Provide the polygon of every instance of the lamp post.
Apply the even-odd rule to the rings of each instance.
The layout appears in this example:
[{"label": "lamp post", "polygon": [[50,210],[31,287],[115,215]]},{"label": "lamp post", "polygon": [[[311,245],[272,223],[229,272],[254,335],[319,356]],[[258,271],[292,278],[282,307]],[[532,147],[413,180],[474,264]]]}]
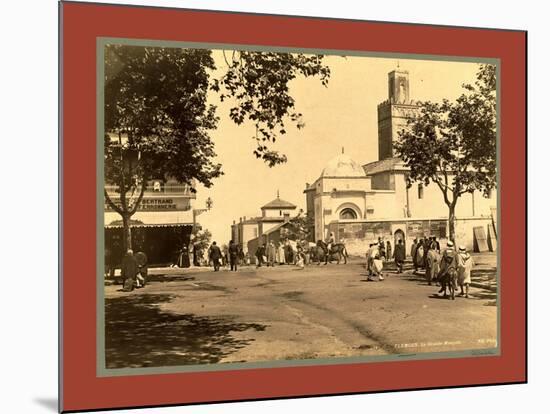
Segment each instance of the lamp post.
[{"label": "lamp post", "polygon": [[204,209],[193,209],[193,234],[195,234],[196,230],[196,217],[204,212],[208,211],[212,208],[213,204],[213,200],[209,197],[208,197],[205,203],[206,208]]}]

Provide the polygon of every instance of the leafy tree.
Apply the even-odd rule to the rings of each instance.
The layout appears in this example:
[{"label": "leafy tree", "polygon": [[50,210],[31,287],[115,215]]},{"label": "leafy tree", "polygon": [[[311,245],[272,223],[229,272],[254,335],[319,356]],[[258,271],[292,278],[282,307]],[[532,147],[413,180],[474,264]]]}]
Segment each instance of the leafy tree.
[{"label": "leafy tree", "polygon": [[496,70],[494,65],[480,65],[474,85],[468,84],[463,85],[465,91],[454,103],[444,99],[442,103],[422,102],[418,113],[408,121],[408,127],[399,133],[400,138],[396,144],[396,153],[410,169],[408,180],[409,187],[414,182],[420,182],[427,186],[431,183],[435,183],[441,191],[445,202],[449,210],[449,231],[451,240],[455,241],[455,208],[460,196],[478,190],[488,196],[496,186]]},{"label": "leafy tree", "polygon": [[314,229],[314,218],[310,216],[301,214],[289,220],[291,225],[289,231],[290,233],[294,234],[297,238],[302,239],[302,238],[309,241],[313,241],[312,236]]},{"label": "leafy tree", "polygon": [[269,148],[279,135],[285,134],[285,123],[288,119],[302,128],[301,114],[294,112],[294,99],[290,96],[288,83],[299,75],[320,77],[325,86],[331,71],[321,64],[323,56],[309,56],[297,54],[234,51],[221,79],[212,79],[215,64],[211,50],[107,45],[105,51],[105,181],[115,187],[115,196],[105,191],[105,202],[123,218],[125,248],[131,248],[130,220],[140,205],[149,180],[172,178],[183,184],[188,184],[192,190],[195,180],[210,188],[213,179],[222,175],[221,164],[214,162],[215,154],[214,145],[209,134],[217,125],[216,107],[207,103],[208,91],[218,92],[221,99],[232,99],[234,104],[228,116],[238,124],[251,120],[256,127],[256,140],[258,144],[254,154],[271,166],[287,161],[285,156]]},{"label": "leafy tree", "polygon": [[106,47],[105,72],[105,181],[116,185],[118,200],[114,201],[105,190],[105,198],[110,207],[121,215],[124,229],[125,248],[131,248],[131,239],[129,221],[140,205],[149,179],[170,177],[191,186],[194,178],[207,186],[213,184],[211,180],[221,174],[221,165],[213,163],[212,159],[215,155],[214,146],[207,133],[216,127],[215,107],[206,104],[209,81],[209,71],[215,67],[209,51],[190,49],[148,48],[128,46],[110,45]]},{"label": "leafy tree", "polygon": [[248,119],[255,125],[255,134],[252,138],[256,141],[257,147],[254,151],[255,156],[264,160],[270,166],[286,162],[286,156],[269,148],[269,144],[276,142],[277,136],[286,134],[285,122],[287,118],[296,123],[297,128],[301,130],[305,125],[302,114],[295,111],[295,100],[289,93],[289,82],[299,76],[319,76],[322,86],[327,86],[330,75],[330,69],[322,63],[323,55],[312,55],[266,52],[232,51],[230,59],[224,51],[224,57],[228,70],[221,79],[217,79],[213,82],[212,89],[221,92],[220,97],[222,101],[228,98],[234,98],[235,104],[230,110],[230,117],[235,123],[240,125]]},{"label": "leafy tree", "polygon": [[207,229],[203,229],[205,230],[199,230],[194,232],[194,236],[193,243],[196,249],[203,251],[207,250],[210,245],[211,240],[212,236],[211,232]]},{"label": "leafy tree", "polygon": [[200,258],[202,258],[205,251],[209,248],[212,237],[211,233],[208,229],[200,230],[196,229],[193,233],[193,237],[192,242],[194,250],[193,265],[200,265]]}]

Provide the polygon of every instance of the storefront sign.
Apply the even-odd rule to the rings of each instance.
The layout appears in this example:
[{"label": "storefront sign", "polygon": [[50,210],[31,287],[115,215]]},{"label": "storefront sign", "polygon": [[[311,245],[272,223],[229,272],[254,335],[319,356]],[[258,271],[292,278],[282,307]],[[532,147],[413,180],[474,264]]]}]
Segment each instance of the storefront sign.
[{"label": "storefront sign", "polygon": [[[138,207],[137,211],[187,211],[191,209],[190,203],[190,199],[187,197],[144,197]],[[114,211],[109,204],[105,203],[105,211]],[[118,207],[120,204],[120,200],[112,200]]]}]

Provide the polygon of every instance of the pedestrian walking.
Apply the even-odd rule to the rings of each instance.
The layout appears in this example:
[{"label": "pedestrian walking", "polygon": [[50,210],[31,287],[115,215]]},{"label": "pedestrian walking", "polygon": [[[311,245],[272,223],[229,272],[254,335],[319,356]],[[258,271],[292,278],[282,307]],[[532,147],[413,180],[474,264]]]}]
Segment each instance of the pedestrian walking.
[{"label": "pedestrian walking", "polygon": [[267,266],[270,267],[268,266],[274,267],[274,262],[275,264],[276,258],[277,249],[275,246],[273,241],[270,241],[267,247],[266,255],[267,257]]},{"label": "pedestrian walking", "polygon": [[436,243],[431,243],[427,252],[426,261],[426,271],[425,276],[427,281],[429,285],[432,285],[432,282],[436,282],[439,271],[439,267],[440,257],[439,253],[436,251]]},{"label": "pedestrian walking", "polygon": [[403,271],[403,266],[406,256],[405,247],[402,240],[400,239],[399,239],[397,244],[395,247],[394,258],[397,268],[397,273],[402,273]]},{"label": "pedestrian walking", "polygon": [[414,266],[414,263],[416,255],[416,251],[418,243],[418,241],[415,237],[411,246],[410,255]]},{"label": "pedestrian walking", "polygon": [[458,268],[458,284],[461,290],[460,296],[464,296],[469,299],[469,287],[471,283],[471,270],[474,265],[473,259],[464,246],[459,246],[459,252],[457,256]]},{"label": "pedestrian walking", "polygon": [[217,245],[216,241],[213,241],[211,246],[210,246],[208,254],[209,258],[209,261],[213,263],[214,271],[219,271],[220,265],[220,260],[222,257],[222,253],[220,249]]},{"label": "pedestrian walking", "polygon": [[429,238],[425,237],[424,240],[423,246],[423,250],[422,267],[426,268],[427,264],[426,264],[428,252],[431,245],[431,238]]},{"label": "pedestrian walking", "polygon": [[413,260],[414,268],[415,273],[417,273],[418,269],[424,267],[423,262],[424,248],[423,243],[423,239],[420,239],[416,247],[416,252]]},{"label": "pedestrian walking", "polygon": [[304,269],[305,265],[305,256],[304,251],[300,243],[298,243],[297,246],[296,260],[296,264],[300,269]]},{"label": "pedestrian walking", "polygon": [[289,240],[286,240],[284,249],[285,255],[285,263],[290,265],[291,264],[293,263],[293,252],[292,247]]},{"label": "pedestrian walking", "polygon": [[265,250],[265,246],[261,244],[257,247],[256,253],[255,251],[256,261],[257,267],[261,267],[264,262]]},{"label": "pedestrian walking", "polygon": [[377,243],[371,243],[369,249],[367,253],[367,268],[369,275],[373,275],[373,262],[375,258],[375,257],[379,255],[379,244]]},{"label": "pedestrian walking", "polygon": [[302,253],[304,257],[304,265],[306,266],[310,264],[310,250],[309,243],[306,239],[302,239],[300,243],[302,251]]},{"label": "pedestrian walking", "polygon": [[221,262],[223,267],[229,266],[229,256],[228,245],[223,244],[222,247],[221,252],[222,250]]},{"label": "pedestrian walking", "polygon": [[285,264],[285,253],[284,246],[282,241],[281,240],[278,244],[277,249],[278,263],[281,265]]},{"label": "pedestrian walking", "polygon": [[239,244],[238,247],[238,262],[241,266],[242,265],[246,264],[245,255],[242,245]]},{"label": "pedestrian walking", "polygon": [[228,248],[229,259],[230,265],[230,270],[235,272],[237,271],[237,267],[239,254],[239,249],[237,244],[232,240],[230,240]]},{"label": "pedestrian walking", "polygon": [[386,257],[388,261],[392,259],[393,258],[392,253],[392,246],[389,240],[386,243]]},{"label": "pedestrian walking", "polygon": [[376,254],[372,261],[372,275],[369,275],[368,280],[371,281],[375,281],[374,277],[378,279],[378,281],[383,281],[384,279],[382,272],[383,270],[383,264],[384,262],[382,256],[381,258],[379,254]]}]

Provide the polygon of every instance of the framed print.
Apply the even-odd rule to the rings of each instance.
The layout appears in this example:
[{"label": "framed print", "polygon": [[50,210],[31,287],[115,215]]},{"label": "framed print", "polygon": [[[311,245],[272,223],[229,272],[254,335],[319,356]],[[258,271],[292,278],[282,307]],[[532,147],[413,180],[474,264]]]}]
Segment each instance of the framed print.
[{"label": "framed print", "polygon": [[60,118],[61,189],[60,401],[63,412],[517,383],[526,381],[526,32],[288,16],[60,2]]}]

